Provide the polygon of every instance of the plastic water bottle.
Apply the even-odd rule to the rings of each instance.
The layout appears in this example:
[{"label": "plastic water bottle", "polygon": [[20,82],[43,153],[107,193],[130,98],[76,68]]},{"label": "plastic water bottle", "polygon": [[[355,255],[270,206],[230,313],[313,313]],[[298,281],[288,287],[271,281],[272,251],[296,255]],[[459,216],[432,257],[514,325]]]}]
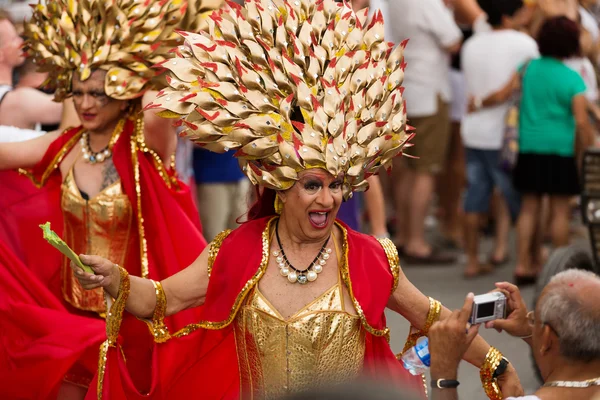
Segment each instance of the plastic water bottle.
[{"label": "plastic water bottle", "polygon": [[402,357],[402,361],[405,368],[413,375],[419,375],[424,373],[430,368],[430,356],[428,346],[428,337],[422,337],[417,340],[416,345],[407,351]]}]

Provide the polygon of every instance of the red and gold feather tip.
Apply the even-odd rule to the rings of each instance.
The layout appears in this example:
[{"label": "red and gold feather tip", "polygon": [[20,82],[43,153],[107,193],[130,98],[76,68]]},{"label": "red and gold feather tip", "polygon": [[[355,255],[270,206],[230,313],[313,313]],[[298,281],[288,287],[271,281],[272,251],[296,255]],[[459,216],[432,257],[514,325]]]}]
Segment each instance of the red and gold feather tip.
[{"label": "red and gold feather tip", "polygon": [[366,9],[355,13],[348,4],[327,0],[249,0],[243,7],[231,2],[209,16],[207,31],[197,33],[181,32],[186,42],[175,51],[175,57],[159,64],[169,71],[168,86],[148,108],[162,108],[161,116],[179,119],[185,135],[208,150],[222,153],[234,148],[242,167],[252,182],[277,190],[286,190],[294,184],[300,171],[310,168],[323,168],[335,176],[344,175],[344,194],[347,199],[353,191],[365,190],[368,186],[366,178],[378,172],[380,167],[391,168],[392,159],[401,153],[410,138],[401,86],[404,75],[403,53],[406,41],[397,46],[384,41],[383,16],[378,10],[370,19]]},{"label": "red and gold feather tip", "polygon": [[193,30],[202,28],[202,17],[222,4],[221,0],[106,0],[40,0],[39,4],[33,6],[33,16],[25,28],[25,48],[38,66],[39,71],[49,73],[46,86],[55,90],[55,101],[61,101],[70,94],[73,74],[77,73],[81,80],[86,81],[95,69],[106,70],[105,91],[110,98],[127,100],[139,97],[147,90],[156,87],[156,78],[159,73],[153,66],[173,56],[168,51],[182,42],[177,30],[186,29]]}]

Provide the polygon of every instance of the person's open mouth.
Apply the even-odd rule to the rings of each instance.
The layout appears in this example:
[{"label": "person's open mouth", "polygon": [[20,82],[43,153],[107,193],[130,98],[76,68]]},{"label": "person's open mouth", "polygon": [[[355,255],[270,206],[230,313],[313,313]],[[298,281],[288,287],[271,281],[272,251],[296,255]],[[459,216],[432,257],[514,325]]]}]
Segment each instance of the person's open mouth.
[{"label": "person's open mouth", "polygon": [[330,211],[324,211],[318,210],[320,211],[310,211],[309,214],[309,219],[311,223],[314,227],[318,229],[322,229],[326,227],[328,224],[329,217]]},{"label": "person's open mouth", "polygon": [[82,117],[85,121],[92,121],[97,116],[94,114],[88,113],[84,113],[83,112]]}]

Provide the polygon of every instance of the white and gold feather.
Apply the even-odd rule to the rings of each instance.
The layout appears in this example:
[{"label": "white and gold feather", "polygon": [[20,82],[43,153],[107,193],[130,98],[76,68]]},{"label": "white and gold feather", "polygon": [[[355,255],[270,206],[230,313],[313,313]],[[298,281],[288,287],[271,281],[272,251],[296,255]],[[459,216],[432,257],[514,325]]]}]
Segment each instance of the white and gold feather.
[{"label": "white and gold feather", "polygon": [[344,195],[349,198],[352,191],[365,190],[368,186],[366,178],[378,172],[381,167],[390,168],[393,157],[399,155],[409,139],[402,85],[404,73],[403,53],[405,42],[395,48],[383,39],[383,15],[378,11],[369,19],[367,9],[356,13],[346,4],[328,0],[250,0],[242,7],[230,2],[209,17],[207,32],[192,33],[182,32],[186,42],[176,49],[177,56],[161,64],[169,71],[168,86],[148,108],[163,108],[162,116],[178,119],[185,127],[183,134],[210,151],[224,152],[234,148],[242,167],[253,183],[279,190],[289,189],[297,179],[298,172],[310,168],[323,168],[335,176],[344,175]]},{"label": "white and gold feather", "polygon": [[47,85],[55,91],[55,99],[59,102],[70,94],[73,74],[77,73],[82,81],[86,81],[95,69],[106,70],[105,90],[108,97],[124,100],[140,97],[144,91],[152,87],[159,71],[152,66],[170,57],[168,51],[182,41],[176,29],[194,29],[201,25],[203,17],[209,9],[219,8],[221,0],[41,0],[34,6],[31,21],[25,25],[26,47],[41,71],[49,74]]}]

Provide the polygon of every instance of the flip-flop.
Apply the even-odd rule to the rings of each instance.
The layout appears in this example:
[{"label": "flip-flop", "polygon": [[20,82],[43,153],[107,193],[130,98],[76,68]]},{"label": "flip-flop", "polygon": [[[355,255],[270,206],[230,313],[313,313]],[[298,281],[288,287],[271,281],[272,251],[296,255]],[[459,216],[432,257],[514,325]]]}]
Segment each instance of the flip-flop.
[{"label": "flip-flop", "polygon": [[513,275],[513,281],[516,286],[521,287],[532,285],[536,283],[537,281],[537,275],[528,276],[524,276],[518,275],[514,274],[516,275]]},{"label": "flip-flop", "polygon": [[454,255],[442,252],[434,248],[429,255],[425,256],[417,256],[411,255],[405,252],[403,256],[403,261],[408,264],[417,265],[450,265],[456,262],[456,258]]},{"label": "flip-flop", "polygon": [[474,273],[470,272],[468,274],[465,270],[463,273],[463,277],[468,280],[473,279],[490,274],[494,271],[493,267],[489,265],[482,265],[478,270],[478,271]]},{"label": "flip-flop", "polygon": [[491,266],[495,267],[499,267],[504,266],[510,261],[510,258],[507,254],[505,257],[500,260],[496,260],[492,255],[488,260],[488,262]]}]

